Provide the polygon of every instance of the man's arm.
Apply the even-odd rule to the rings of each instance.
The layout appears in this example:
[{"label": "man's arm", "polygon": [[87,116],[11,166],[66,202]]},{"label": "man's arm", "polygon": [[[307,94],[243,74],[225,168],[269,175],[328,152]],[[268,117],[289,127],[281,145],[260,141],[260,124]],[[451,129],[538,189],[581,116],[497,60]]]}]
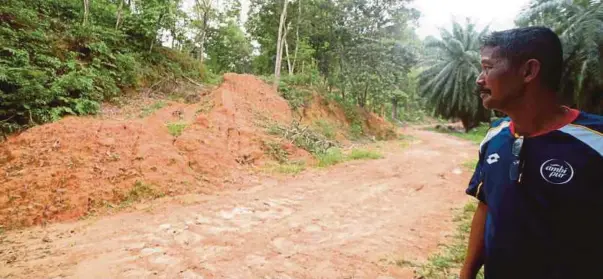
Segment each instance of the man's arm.
[{"label": "man's arm", "polygon": [[460,279],[475,279],[478,272],[484,262],[483,256],[484,254],[484,236],[487,211],[488,208],[486,204],[480,201],[473,217],[470,234],[467,253],[463,267],[460,274]]}]

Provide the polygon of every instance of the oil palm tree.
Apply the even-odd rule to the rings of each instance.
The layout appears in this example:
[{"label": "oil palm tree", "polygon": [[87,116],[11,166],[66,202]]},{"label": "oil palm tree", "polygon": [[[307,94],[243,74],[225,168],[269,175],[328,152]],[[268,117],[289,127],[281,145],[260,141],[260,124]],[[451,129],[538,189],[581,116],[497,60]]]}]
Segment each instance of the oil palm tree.
[{"label": "oil palm tree", "polygon": [[603,113],[603,5],[602,1],[586,0],[533,0],[529,6],[521,13],[516,22],[520,26],[530,26],[537,25],[546,26],[554,30],[560,37],[563,44],[565,65],[561,85],[560,93],[566,102],[584,110],[596,113]]},{"label": "oil palm tree", "polygon": [[436,115],[446,118],[460,118],[466,131],[476,126],[482,121],[489,121],[489,113],[482,106],[477,94],[475,81],[480,71],[480,57],[479,53],[480,43],[479,38],[487,33],[487,28],[478,31],[475,25],[468,20],[464,26],[457,22],[453,22],[452,32],[444,29],[440,29],[441,39],[430,37],[426,39],[425,46],[426,55],[424,65],[425,69],[419,76],[419,93],[426,98],[428,104],[433,108]]}]

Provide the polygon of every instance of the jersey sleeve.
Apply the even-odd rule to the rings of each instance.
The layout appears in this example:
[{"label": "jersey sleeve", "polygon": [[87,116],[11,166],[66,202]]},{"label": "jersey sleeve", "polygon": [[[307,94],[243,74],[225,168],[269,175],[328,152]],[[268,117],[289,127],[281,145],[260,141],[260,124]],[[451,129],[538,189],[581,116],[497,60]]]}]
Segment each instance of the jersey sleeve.
[{"label": "jersey sleeve", "polygon": [[481,202],[486,203],[485,195],[483,189],[483,181],[484,176],[482,171],[483,163],[483,152],[480,152],[479,159],[472,177],[469,183],[468,187],[465,192],[467,194],[476,198]]}]

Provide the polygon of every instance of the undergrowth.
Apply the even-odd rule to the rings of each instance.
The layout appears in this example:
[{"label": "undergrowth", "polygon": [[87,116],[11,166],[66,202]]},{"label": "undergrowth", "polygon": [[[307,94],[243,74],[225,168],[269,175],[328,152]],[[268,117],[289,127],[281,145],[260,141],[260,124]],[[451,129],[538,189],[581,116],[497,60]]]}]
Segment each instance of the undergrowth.
[{"label": "undergrowth", "polygon": [[289,126],[283,126],[276,124],[272,124],[268,126],[268,132],[271,134],[280,136],[290,141],[298,147],[303,149],[313,154],[324,154],[330,148],[338,145],[337,142],[329,140],[326,136],[314,130],[310,127],[304,125],[294,120]]},{"label": "undergrowth", "polygon": [[324,153],[318,154],[314,156],[318,159],[318,167],[326,167],[334,165],[345,161],[345,157],[341,149],[337,148],[331,148]]},{"label": "undergrowth", "polygon": [[[436,253],[429,258],[428,262],[420,266],[417,271],[418,277],[433,279],[450,279],[457,278],[458,272],[462,265],[466,253],[470,229],[471,221],[477,207],[477,202],[471,202],[466,204],[462,210],[457,215],[454,220],[458,225],[457,229],[451,244],[443,245],[439,252]],[[483,279],[483,274],[481,271],[477,278]]]},{"label": "undergrowth", "polygon": [[168,130],[169,134],[175,137],[177,137],[181,135],[184,130],[188,125],[186,123],[178,122],[172,122],[174,123],[169,123],[166,125]]},{"label": "undergrowth", "polygon": [[478,159],[472,159],[463,163],[463,166],[469,170],[473,171],[476,167],[478,162]]},{"label": "undergrowth", "polygon": [[188,54],[164,48],[157,41],[157,25],[147,23],[155,14],[144,12],[134,13],[124,10],[122,25],[116,29],[114,3],[102,0],[91,2],[90,23],[82,25],[83,11],[81,1],[73,0],[56,1],[44,0],[19,0],[0,5],[0,77],[0,132],[5,135],[34,125],[58,120],[65,115],[83,115],[99,113],[101,101],[116,99],[127,89],[136,89],[152,85],[165,78],[166,73],[175,78],[184,77],[198,80],[204,76],[204,67]]},{"label": "undergrowth", "polygon": [[353,149],[349,155],[348,154],[348,158],[351,160],[372,159],[379,159],[383,157],[383,155],[375,151],[362,149]]},{"label": "undergrowth", "polygon": [[440,128],[430,128],[429,130],[452,135],[457,137],[471,141],[475,143],[481,143],[487,133],[489,129],[489,124],[484,123],[466,133],[454,130],[447,129],[446,127]]},{"label": "undergrowth", "polygon": [[158,198],[164,196],[164,194],[156,190],[152,185],[145,183],[141,181],[136,181],[134,185],[123,197],[121,202],[120,207],[126,207],[132,204],[132,203],[141,201],[147,199],[153,199]]},{"label": "undergrowth", "polygon": [[164,101],[160,100],[147,107],[143,108],[140,114],[140,117],[146,117],[152,114],[158,110],[166,106],[167,105]]},{"label": "undergrowth", "polygon": [[330,148],[327,152],[323,154],[319,154],[315,156],[318,160],[318,167],[326,167],[330,166],[344,162],[354,160],[377,159],[383,158],[383,155],[376,151],[363,149],[353,149],[346,155],[341,149],[337,148]]},{"label": "undergrowth", "polygon": [[314,122],[314,124],[317,128],[320,133],[324,135],[327,139],[334,140],[336,136],[336,126],[332,123],[327,120],[322,119]]},{"label": "undergrowth", "polygon": [[267,171],[274,173],[278,173],[291,175],[295,175],[300,173],[306,169],[306,163],[303,161],[285,161],[285,162],[274,164],[268,164],[266,167]]}]

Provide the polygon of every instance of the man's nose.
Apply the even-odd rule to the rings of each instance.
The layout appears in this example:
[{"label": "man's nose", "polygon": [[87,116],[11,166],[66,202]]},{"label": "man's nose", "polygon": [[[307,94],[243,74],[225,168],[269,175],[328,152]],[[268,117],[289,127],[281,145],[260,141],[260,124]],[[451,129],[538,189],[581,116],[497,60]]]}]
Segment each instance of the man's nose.
[{"label": "man's nose", "polygon": [[479,86],[483,86],[485,85],[485,81],[483,72],[484,71],[480,72],[478,76],[477,75],[476,84]]}]

